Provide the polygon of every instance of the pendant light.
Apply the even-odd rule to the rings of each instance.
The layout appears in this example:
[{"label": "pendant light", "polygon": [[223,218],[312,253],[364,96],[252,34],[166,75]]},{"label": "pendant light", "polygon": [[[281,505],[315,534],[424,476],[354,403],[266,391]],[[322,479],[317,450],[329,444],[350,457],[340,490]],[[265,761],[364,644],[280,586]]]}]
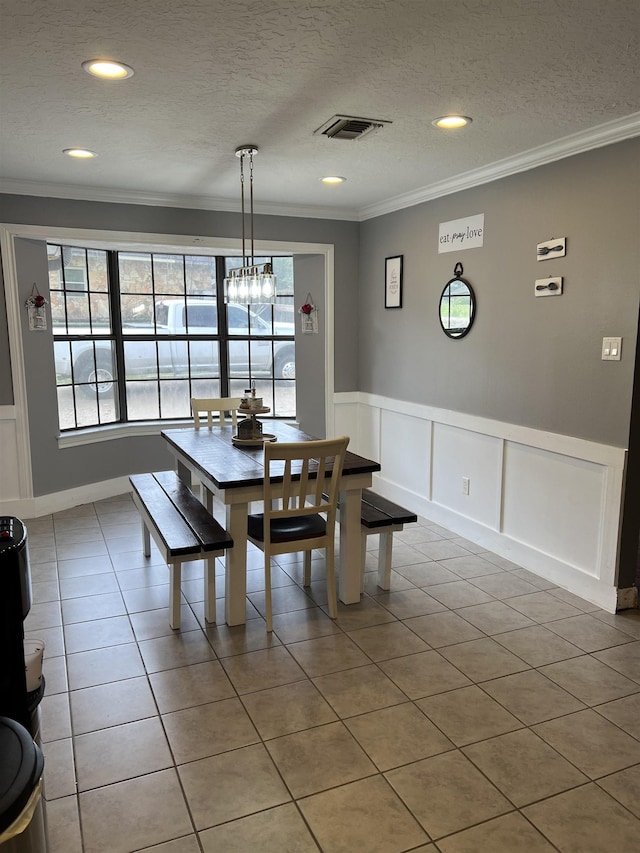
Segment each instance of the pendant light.
[{"label": "pendant light", "polygon": [[[230,270],[224,281],[224,295],[226,303],[253,304],[275,304],[277,282],[271,263],[256,264],[254,257],[253,159],[259,150],[254,144],[237,147],[235,154],[240,160],[240,173],[242,224],[242,247],[243,263],[242,267]],[[245,161],[248,161],[250,206],[249,210],[249,240],[246,239],[245,225],[246,221],[245,204]],[[250,244],[250,254],[246,245]]]}]

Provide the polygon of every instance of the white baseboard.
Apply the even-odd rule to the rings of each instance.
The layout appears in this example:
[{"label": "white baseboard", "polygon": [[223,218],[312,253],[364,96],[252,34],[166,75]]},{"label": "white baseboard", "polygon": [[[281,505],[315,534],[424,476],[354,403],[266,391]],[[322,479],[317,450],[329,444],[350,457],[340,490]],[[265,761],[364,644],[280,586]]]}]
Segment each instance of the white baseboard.
[{"label": "white baseboard", "polygon": [[0,501],[0,514],[15,516],[22,519],[36,518],[84,504],[127,493],[130,491],[129,479],[125,476],[42,496],[21,500],[10,500]]}]

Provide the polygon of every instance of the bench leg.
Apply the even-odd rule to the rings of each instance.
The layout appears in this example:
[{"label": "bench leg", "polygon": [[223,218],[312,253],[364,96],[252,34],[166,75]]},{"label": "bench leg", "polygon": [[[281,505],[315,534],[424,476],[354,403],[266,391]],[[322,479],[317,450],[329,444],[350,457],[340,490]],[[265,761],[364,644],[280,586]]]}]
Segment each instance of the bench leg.
[{"label": "bench leg", "polygon": [[180,629],[181,615],[181,562],[169,563],[170,579],[170,600],[169,598],[170,625],[172,629]]},{"label": "bench leg", "polygon": [[215,557],[207,557],[205,561],[204,592],[205,596],[205,618],[206,622],[216,624],[216,605],[215,582]]},{"label": "bench leg", "polygon": [[141,520],[142,532],[142,542],[143,552],[144,556],[149,557],[151,553],[150,533],[144,521],[145,520]]},{"label": "bench leg", "polygon": [[367,552],[367,534],[366,529],[362,527],[361,530],[361,592],[364,592],[365,584],[366,556]]},{"label": "bench leg", "polygon": [[391,569],[392,555],[393,532],[381,532],[379,535],[378,570],[378,586],[385,590],[390,590]]}]

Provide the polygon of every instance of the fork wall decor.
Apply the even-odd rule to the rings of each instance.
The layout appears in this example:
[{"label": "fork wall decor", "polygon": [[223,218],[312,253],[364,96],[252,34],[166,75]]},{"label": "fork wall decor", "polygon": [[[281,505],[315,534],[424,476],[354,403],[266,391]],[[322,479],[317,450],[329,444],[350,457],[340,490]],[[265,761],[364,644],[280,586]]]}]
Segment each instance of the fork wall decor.
[{"label": "fork wall decor", "polygon": [[566,237],[559,238],[555,238],[542,242],[537,245],[537,260],[540,261],[556,258],[563,257],[566,255]]}]

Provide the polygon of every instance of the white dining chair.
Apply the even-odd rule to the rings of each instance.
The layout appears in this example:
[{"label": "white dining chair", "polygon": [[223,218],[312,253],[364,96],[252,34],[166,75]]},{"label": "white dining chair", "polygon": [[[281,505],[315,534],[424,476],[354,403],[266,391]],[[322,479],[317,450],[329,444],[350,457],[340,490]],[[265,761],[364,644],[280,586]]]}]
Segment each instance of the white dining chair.
[{"label": "white dining chair", "polygon": [[349,437],[333,439],[288,443],[264,443],[264,476],[263,513],[248,516],[248,539],[264,552],[265,584],[265,604],[267,631],[272,632],[271,571],[271,558],[280,554],[304,551],[304,585],[310,584],[311,551],[318,548],[325,549],[326,579],[330,618],[337,618],[337,602],[335,578],[335,529],[340,481]]},{"label": "white dining chair", "polygon": [[[226,413],[229,412],[231,417],[231,424],[234,428],[237,424],[237,410],[241,402],[241,398],[225,397],[227,398],[191,398],[191,408],[193,416],[195,429],[200,429],[201,423],[201,415],[206,414],[207,418],[207,427],[211,430],[215,424],[224,426],[226,423]],[[214,420],[213,416],[217,414],[219,419]]]}]

